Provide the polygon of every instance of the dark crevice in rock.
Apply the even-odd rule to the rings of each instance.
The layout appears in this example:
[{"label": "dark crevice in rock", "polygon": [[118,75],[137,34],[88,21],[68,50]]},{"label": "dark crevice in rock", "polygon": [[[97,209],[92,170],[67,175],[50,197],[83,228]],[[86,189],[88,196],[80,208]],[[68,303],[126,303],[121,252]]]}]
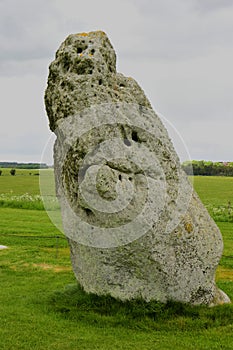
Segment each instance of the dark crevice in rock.
[{"label": "dark crevice in rock", "polygon": [[85,212],[87,216],[89,216],[94,215],[93,211],[91,209],[87,208],[83,208],[83,209]]},{"label": "dark crevice in rock", "polygon": [[140,140],[138,136],[138,133],[136,131],[132,131],[132,140],[136,142],[140,142]]}]

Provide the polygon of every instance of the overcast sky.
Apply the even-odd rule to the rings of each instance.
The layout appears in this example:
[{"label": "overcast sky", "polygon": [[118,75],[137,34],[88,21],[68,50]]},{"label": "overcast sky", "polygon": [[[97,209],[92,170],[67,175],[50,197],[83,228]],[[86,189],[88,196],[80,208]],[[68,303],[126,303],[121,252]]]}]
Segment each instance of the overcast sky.
[{"label": "overcast sky", "polygon": [[[100,29],[107,33],[117,53],[117,67],[119,72],[135,78],[144,90],[155,110],[159,112],[171,123],[181,136],[188,149],[191,159],[222,160],[233,160],[233,73],[232,69],[233,55],[233,0],[84,0],[0,0],[0,64],[1,114],[0,143],[0,161],[39,162],[44,148],[51,134],[49,130],[43,99],[48,73],[48,65],[54,58],[55,53],[61,43],[69,34]],[[51,164],[51,154],[43,159]],[[170,131],[176,145],[175,132]]]}]

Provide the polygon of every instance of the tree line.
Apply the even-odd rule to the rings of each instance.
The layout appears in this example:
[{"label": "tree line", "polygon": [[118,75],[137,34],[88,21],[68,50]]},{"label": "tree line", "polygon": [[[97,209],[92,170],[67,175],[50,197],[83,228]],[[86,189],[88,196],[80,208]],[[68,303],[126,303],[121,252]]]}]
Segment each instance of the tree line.
[{"label": "tree line", "polygon": [[233,176],[233,162],[216,162],[200,160],[201,161],[193,160],[191,161],[186,161],[182,163],[182,167],[184,171],[185,171],[187,175],[194,175],[213,176]]},{"label": "tree line", "polygon": [[26,163],[8,162],[0,162],[0,168],[12,168],[17,169],[15,168],[22,169],[47,169],[48,167],[48,165],[44,163]]}]

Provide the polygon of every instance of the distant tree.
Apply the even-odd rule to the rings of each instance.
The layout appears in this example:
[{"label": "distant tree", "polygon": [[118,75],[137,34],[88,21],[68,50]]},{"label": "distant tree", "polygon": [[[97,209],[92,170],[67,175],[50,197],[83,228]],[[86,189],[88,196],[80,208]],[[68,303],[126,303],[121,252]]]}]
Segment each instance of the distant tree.
[{"label": "distant tree", "polygon": [[18,169],[16,168],[23,169],[46,169],[50,167],[45,163],[26,163],[8,162],[0,162],[0,168],[11,168]]},{"label": "distant tree", "polygon": [[2,174],[2,170],[0,170],[0,177]]},{"label": "distant tree", "polygon": [[233,162],[216,162],[200,160],[201,161],[194,160],[192,161],[187,161],[183,162],[182,167],[186,174],[191,175],[213,176],[233,176]]},{"label": "distant tree", "polygon": [[15,177],[16,171],[15,169],[11,169],[10,172],[10,173],[13,177],[14,175]]}]

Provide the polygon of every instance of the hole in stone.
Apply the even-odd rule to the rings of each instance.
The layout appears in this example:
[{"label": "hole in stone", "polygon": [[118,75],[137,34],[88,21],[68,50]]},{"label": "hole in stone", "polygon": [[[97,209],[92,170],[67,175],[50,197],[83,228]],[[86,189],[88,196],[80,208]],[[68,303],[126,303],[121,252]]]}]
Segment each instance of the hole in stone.
[{"label": "hole in stone", "polygon": [[127,178],[130,180],[128,181],[132,181],[132,177]]},{"label": "hole in stone", "polygon": [[92,83],[91,87],[93,88],[94,86]]},{"label": "hole in stone", "polygon": [[124,87],[126,86],[122,83],[118,86],[123,87]]},{"label": "hole in stone", "polygon": [[99,79],[99,85],[102,85],[103,84],[103,80],[101,79]]},{"label": "hole in stone", "polygon": [[134,131],[132,133],[132,140],[136,142],[139,142],[139,138],[137,133],[138,132]]},{"label": "hole in stone", "polygon": [[121,173],[118,177],[120,181],[122,180],[122,176]]},{"label": "hole in stone", "polygon": [[131,146],[131,144],[129,140],[128,139],[124,139],[124,144],[127,146]]},{"label": "hole in stone", "polygon": [[89,74],[92,74],[94,72],[91,70],[90,69]]},{"label": "hole in stone", "polygon": [[95,53],[95,49],[92,49],[91,52],[91,54],[94,54]]},{"label": "hole in stone", "polygon": [[80,47],[77,48],[77,52],[78,54],[82,53],[83,49]]},{"label": "hole in stone", "polygon": [[87,216],[89,216],[93,214],[92,210],[91,210],[88,208],[84,208],[85,212],[86,212]]}]

